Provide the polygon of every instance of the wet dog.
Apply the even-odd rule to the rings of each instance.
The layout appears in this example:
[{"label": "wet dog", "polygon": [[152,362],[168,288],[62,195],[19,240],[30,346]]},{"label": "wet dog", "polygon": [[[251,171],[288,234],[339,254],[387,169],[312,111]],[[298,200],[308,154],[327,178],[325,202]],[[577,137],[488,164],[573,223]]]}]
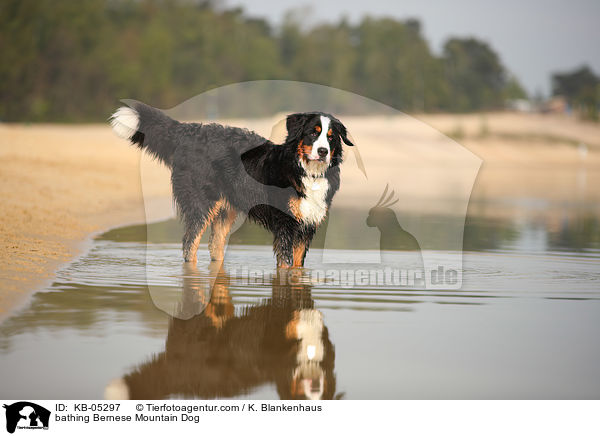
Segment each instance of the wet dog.
[{"label": "wet dog", "polygon": [[111,123],[115,132],[166,164],[171,170],[173,195],[184,224],[183,252],[186,262],[196,262],[199,242],[208,225],[213,227],[208,249],[213,260],[223,259],[226,238],[237,216],[241,211],[274,234],[273,247],[278,267],[303,266],[306,253],[318,227],[324,220],[333,198],[340,185],[340,164],[343,158],[342,141],[349,146],[355,145],[348,139],[346,127],[332,115],[320,112],[290,114],[286,119],[287,137],[284,143],[276,144],[249,130],[215,124],[183,123],[172,119],[159,110],[139,102],[132,102],[129,107],[121,107],[111,116]]}]

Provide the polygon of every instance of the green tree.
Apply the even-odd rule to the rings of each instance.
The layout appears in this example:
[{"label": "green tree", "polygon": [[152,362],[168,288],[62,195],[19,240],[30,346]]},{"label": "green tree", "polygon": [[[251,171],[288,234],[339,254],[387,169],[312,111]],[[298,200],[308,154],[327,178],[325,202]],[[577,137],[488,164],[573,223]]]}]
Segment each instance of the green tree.
[{"label": "green tree", "polygon": [[443,55],[451,96],[450,108],[454,110],[465,111],[489,108],[502,107],[504,100],[503,91],[507,82],[505,69],[502,65],[498,56],[489,45],[473,38],[460,39],[454,38],[445,43]]},{"label": "green tree", "polygon": [[[306,28],[311,21],[295,13],[289,13],[280,28],[274,31],[266,20],[246,16],[240,8],[226,9],[219,2],[207,0],[87,0],[83,2],[56,0],[1,0],[0,6],[0,119],[8,121],[104,121],[121,98],[138,99],[159,107],[170,107],[209,89],[235,82],[263,79],[282,79],[308,81],[351,91],[406,111],[473,110],[500,107],[505,99],[520,95],[522,90],[515,80],[509,80],[499,58],[488,45],[474,39],[453,39],[447,42],[442,58],[434,56],[422,34],[420,21],[365,17],[355,26],[346,20]],[[572,100],[590,107],[597,98],[597,87],[587,86],[574,93]],[[280,101],[291,96],[275,96]]]},{"label": "green tree", "polygon": [[389,18],[375,19],[366,17],[359,25],[357,30],[358,40],[357,50],[358,62],[356,70],[356,82],[360,93],[405,110],[422,110],[438,106],[439,91],[444,87],[439,85],[442,79],[440,68],[430,52],[427,44],[420,32],[420,24],[415,20],[400,22]]},{"label": "green tree", "polygon": [[528,99],[528,95],[518,80],[515,76],[510,76],[506,83],[504,91],[504,100]]},{"label": "green tree", "polygon": [[598,118],[598,107],[600,104],[600,80],[587,65],[574,70],[574,71],[562,73],[556,73],[552,75],[552,89],[553,95],[561,95],[565,97],[570,105],[577,109],[583,118],[597,120]]}]

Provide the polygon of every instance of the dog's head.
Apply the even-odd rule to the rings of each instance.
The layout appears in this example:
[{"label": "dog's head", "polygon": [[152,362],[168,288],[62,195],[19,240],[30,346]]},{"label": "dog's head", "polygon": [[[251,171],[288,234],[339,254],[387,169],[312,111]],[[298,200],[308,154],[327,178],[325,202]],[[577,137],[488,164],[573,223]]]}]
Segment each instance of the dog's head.
[{"label": "dog's head", "polygon": [[286,121],[287,133],[286,146],[293,148],[297,156],[300,165],[309,175],[322,175],[330,167],[341,164],[343,153],[341,141],[350,146],[354,145],[348,138],[346,127],[337,119],[329,114],[318,112],[309,113],[298,113],[289,115]]}]

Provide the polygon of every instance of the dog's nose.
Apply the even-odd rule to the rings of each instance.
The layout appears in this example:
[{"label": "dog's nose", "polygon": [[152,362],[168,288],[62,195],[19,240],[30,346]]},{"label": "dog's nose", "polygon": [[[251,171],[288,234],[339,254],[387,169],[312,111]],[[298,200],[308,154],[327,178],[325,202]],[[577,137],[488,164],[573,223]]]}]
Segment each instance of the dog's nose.
[{"label": "dog's nose", "polygon": [[321,147],[320,146],[317,150],[318,155],[322,158],[326,156],[327,156],[328,152],[327,148]]}]

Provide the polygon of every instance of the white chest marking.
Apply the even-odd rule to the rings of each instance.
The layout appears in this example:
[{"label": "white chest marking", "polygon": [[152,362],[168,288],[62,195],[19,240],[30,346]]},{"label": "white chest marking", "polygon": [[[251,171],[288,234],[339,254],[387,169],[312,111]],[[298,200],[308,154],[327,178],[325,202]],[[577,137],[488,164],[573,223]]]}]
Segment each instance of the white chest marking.
[{"label": "white chest marking", "polygon": [[325,200],[329,187],[327,179],[323,177],[315,178],[309,177],[305,177],[301,180],[305,188],[305,193],[306,197],[301,200],[299,206],[302,218],[305,223],[312,224],[317,224],[322,221],[326,214],[327,210],[327,206]]}]

